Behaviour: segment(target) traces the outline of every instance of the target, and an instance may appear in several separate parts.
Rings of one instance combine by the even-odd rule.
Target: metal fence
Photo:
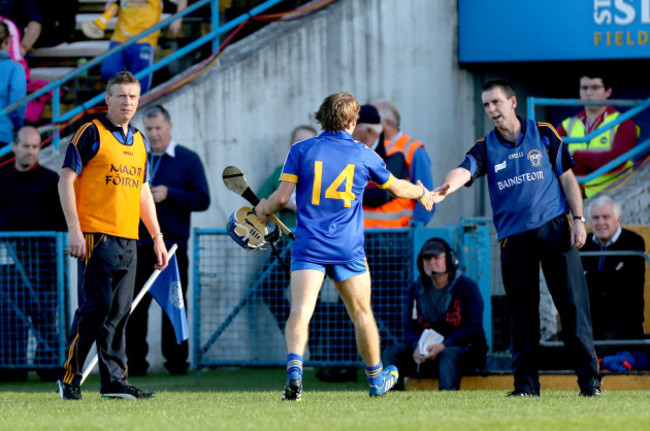
[[[289,280],[280,262],[270,251],[249,252],[236,245],[223,229],[196,229],[194,233],[194,310],[193,319],[194,365],[196,369],[213,366],[264,366],[285,364],[285,345],[283,332],[290,306],[288,292]],[[431,237],[442,237],[457,251],[462,270],[478,283],[485,302],[484,326],[491,345],[491,323],[490,244],[488,223],[477,219],[467,220],[460,224],[437,228],[389,229],[366,230],[366,252],[373,282],[373,307],[382,340],[382,348],[401,339],[401,317],[404,292],[417,273],[415,258],[423,243]],[[359,365],[352,325],[332,282],[326,279],[310,327],[310,335],[305,361],[308,366]],[[290,241],[284,238],[277,248],[279,254],[288,266]]]
[[[68,315],[67,298],[68,264],[63,252],[67,245],[67,234],[54,232],[0,232],[0,368],[9,369],[34,370],[55,369],[62,363],[64,355]]]

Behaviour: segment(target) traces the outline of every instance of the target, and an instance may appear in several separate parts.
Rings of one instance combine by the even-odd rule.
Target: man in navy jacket
[[[462,374],[483,366],[486,358],[487,344],[482,325],[484,306],[477,284],[458,269],[458,261],[453,251],[445,241],[439,238],[432,238],[425,242],[417,258],[417,264],[420,275],[408,290],[403,312],[404,334],[405,343],[390,346],[385,350],[383,362],[396,365],[400,371],[400,380],[405,376],[414,376],[439,377],[439,390],[459,390]],[[438,340],[421,348],[419,341],[425,329],[432,329],[443,337],[442,341]],[[397,383],[403,387],[403,380]]]

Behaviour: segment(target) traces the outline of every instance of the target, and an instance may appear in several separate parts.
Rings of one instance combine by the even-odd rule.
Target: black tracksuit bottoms
[[[581,389],[601,386],[597,359],[594,348],[588,291],[579,252],[569,244],[571,228],[567,215],[561,215],[549,221],[538,228],[504,238],[500,243],[502,277],[512,314],[513,361],[514,389],[539,394],[540,389],[538,363],[540,345],[539,286],[539,272],[540,262],[553,301],[560,315],[566,352],[578,377],[578,383]]]

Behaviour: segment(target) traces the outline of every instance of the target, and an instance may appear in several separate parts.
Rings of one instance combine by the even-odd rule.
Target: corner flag
[[[176,339],[178,344],[189,338],[187,318],[182,292],[180,278],[176,256],[173,255],[167,268],[161,272],[159,276],[149,290],[149,292],[158,303],[169,318],[174,328]]]

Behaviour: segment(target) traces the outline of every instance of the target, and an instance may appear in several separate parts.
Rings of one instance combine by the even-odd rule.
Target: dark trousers
[[[514,389],[539,394],[540,389],[538,363],[540,355],[539,276],[540,262],[554,303],[560,315],[566,352],[578,377],[578,383],[581,388],[600,387],[600,379],[593,341],[588,291],[579,254],[570,244],[570,226],[565,215],[555,218],[538,228],[502,239],[500,243],[502,276],[512,313]]]
[[[63,368],[63,382],[74,385],[80,385],[84,362],[93,343],[96,342],[97,346],[102,393],[115,387],[126,385],[127,364],[126,355],[125,331],[132,301],[137,257],[135,240],[120,238],[102,234],[91,234],[94,238],[94,247],[86,264],[83,260],[78,260],[78,306],[72,323],[66,351],[66,357]]]
[[[397,388],[402,389],[404,384],[403,380],[405,376],[414,377],[437,377],[439,380],[439,390],[459,390],[462,375],[472,370],[472,362],[471,353],[469,347],[455,346],[446,347],[438,356],[434,361],[427,361],[421,364],[419,370],[413,358],[414,349],[408,344],[403,343],[401,344],[391,345],[384,350],[382,361],[384,366],[391,365],[395,365],[399,371],[399,377]]]
[[[149,349],[147,344],[148,320],[149,309],[153,298],[150,294],[146,294],[131,315],[126,331],[127,345],[127,353],[130,375],[145,375],[149,365],[146,358]],[[166,314],[162,312],[162,321],[161,338],[162,354],[165,359],[164,367],[172,374],[185,374],[189,366],[188,358],[189,350],[187,340],[177,344],[174,328]],[[133,297],[135,298],[154,271],[154,266],[157,261],[151,244],[137,246],[138,260],[136,282]],[[186,296],[188,283],[188,259],[187,248],[179,247],[175,253],[178,264],[184,303],[187,304]]]

